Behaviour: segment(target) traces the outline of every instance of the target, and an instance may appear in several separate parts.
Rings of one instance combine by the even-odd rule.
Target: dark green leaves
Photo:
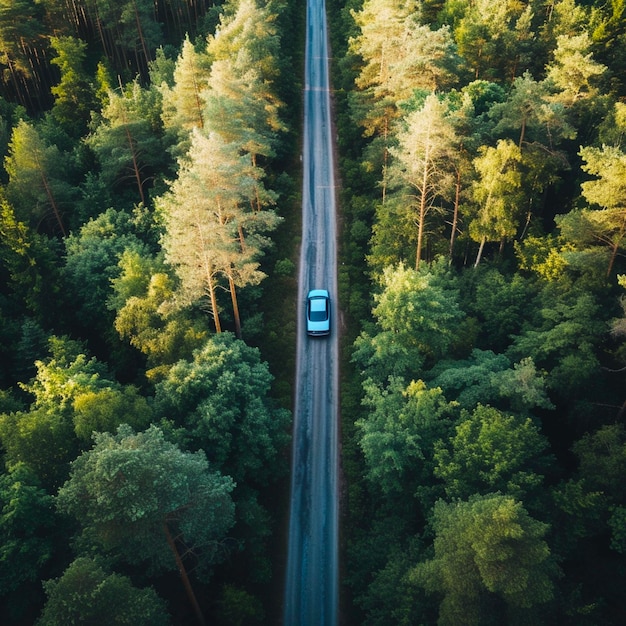
[[[106,626],[112,623],[129,626],[167,626],[170,622],[164,601],[160,599],[152,588],[141,589],[134,587],[128,577],[109,572],[94,560],[87,557],[78,557],[58,579],[45,581],[44,586],[48,599],[41,616],[37,622],[37,626],[56,626],[60,624],[91,624],[95,626]]]
[[[172,570],[177,566],[168,544],[164,528],[166,523],[188,549],[202,555],[204,567],[221,559],[222,553],[219,543],[233,523],[234,506],[230,496],[234,484],[231,479],[211,470],[203,452],[189,453],[166,441],[161,431],[152,425],[146,432],[136,433],[124,425],[115,436],[105,433],[95,436],[95,446],[74,461],[70,478],[59,491],[57,502],[60,510],[74,515],[82,525],[85,538],[118,558],[133,564],[144,563],[153,571]]]

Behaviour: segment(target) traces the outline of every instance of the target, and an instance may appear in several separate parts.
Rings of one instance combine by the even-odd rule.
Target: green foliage
[[[509,96],[504,102],[495,104],[489,111],[489,115],[497,121],[494,132],[500,134],[512,131],[512,138],[522,150],[526,150],[534,143],[540,143],[549,151],[554,151],[563,139],[573,139],[576,135],[575,130],[568,122],[566,111],[550,97],[549,83],[535,81],[528,71],[514,80]]]
[[[521,150],[509,140],[499,140],[495,148],[487,147],[482,148],[479,155],[474,161],[474,166],[478,174],[478,180],[473,183],[472,196],[476,207],[469,224],[469,233],[472,239],[481,244],[476,260],[475,265],[480,262],[484,244],[488,241],[499,241],[515,236],[518,227],[521,197],[521,174],[519,168],[521,157]]]
[[[238,306],[234,290],[256,285],[279,258],[291,258],[292,250],[282,250],[261,270],[262,253],[273,245],[268,236],[281,219],[271,209],[278,196],[264,186],[267,179],[291,191],[289,160],[277,162],[298,143],[285,144],[284,106],[278,93],[296,94],[298,80],[285,86],[285,75],[296,76],[281,30],[305,14],[300,8],[244,1],[213,7],[205,19],[206,2],[156,5],[145,1],[67,5],[46,1],[34,7],[19,2],[0,7],[0,44],[3,70],[0,82],[0,154],[4,164],[0,177],[0,338],[2,345],[0,439],[3,464],[15,485],[1,481],[3,578],[0,619],[34,623],[41,599],[41,578],[58,575],[68,548],[49,525],[52,512],[36,505],[67,480],[71,464],[95,433],[113,433],[123,423],[140,432],[159,419],[172,437],[199,447],[201,438],[195,429],[185,434],[187,414],[154,415],[150,383],[166,380],[169,369],[204,348],[208,335],[207,317],[199,307],[182,305],[179,277],[163,260],[164,215],[154,203],[177,175],[174,156],[188,162],[190,141],[180,129],[194,105],[209,132],[221,133],[231,144],[244,175],[210,180],[198,196],[232,183],[242,208],[223,247],[217,311],[225,305],[224,287],[233,299],[233,315],[225,314],[226,325],[240,312],[258,325],[258,289],[245,291]],[[270,397],[271,375],[255,350],[252,358],[243,348],[232,351],[230,365],[214,375],[237,378],[215,398],[214,410],[237,416],[203,432],[225,446],[215,454],[243,478],[236,493],[238,527],[228,545],[245,545],[252,568],[228,592],[223,612],[227,621],[263,620],[262,601],[246,593],[250,582],[270,579],[271,516],[258,492],[285,475],[289,414],[276,408]],[[164,604],[103,566],[82,562],[48,585],[49,601],[40,623],[167,623]],[[164,514],[175,545],[194,571],[203,574],[227,552],[222,541],[234,518],[231,480],[212,474],[198,489],[197,521],[174,507]],[[121,539],[109,528],[85,528],[81,537],[72,537],[72,529],[63,529],[77,551],[108,551],[128,564],[126,571],[175,568],[164,527],[156,524],[139,539]],[[157,557],[140,547],[148,535],[162,539]],[[212,512],[205,503],[214,489],[214,536],[208,536]],[[205,174],[208,168],[202,158],[192,174]],[[211,155],[209,150],[200,157],[214,157],[215,170],[225,153]],[[58,338],[69,332],[78,343]],[[24,526],[22,536],[9,518]],[[286,38],[300,40],[296,28]],[[200,73],[190,71],[197,60]]]
[[[417,564],[412,573],[413,580],[431,593],[442,594],[443,599],[440,608],[438,624],[481,624],[481,607],[493,595],[505,604],[499,608],[499,618],[506,620],[507,611],[517,607],[525,609],[547,602],[553,595],[553,578],[557,572],[548,547],[544,540],[547,525],[532,518],[520,502],[509,496],[490,494],[452,503],[440,501],[434,507],[432,525],[435,535],[433,559]],[[493,604],[490,619],[497,619],[498,609]]]
[[[468,302],[471,312],[480,322],[481,335],[480,339],[481,343],[491,350],[498,351],[506,348],[514,335],[518,334],[527,315],[528,300],[532,297],[533,292],[532,285],[520,275],[506,276],[497,269],[490,268],[482,274],[476,284],[474,297]]]
[[[226,585],[223,589],[219,604],[218,623],[228,626],[240,626],[258,624],[264,623],[265,613],[262,606],[256,598],[244,590],[240,588],[230,585]]]
[[[59,624],[90,624],[102,626],[113,624],[147,626],[167,626],[170,622],[165,603],[152,588],[140,589],[134,586],[128,577],[106,571],[96,560],[86,557],[78,557],[67,569],[60,578],[46,581],[44,587],[48,598],[40,618],[36,621],[37,626],[55,626]]]
[[[545,300],[538,312],[538,318],[533,326],[528,328],[516,337],[509,351],[510,356],[530,356],[538,367],[547,371],[547,387],[562,396],[574,396],[585,380],[589,380],[599,365],[595,350],[598,340],[607,329],[599,314],[599,305],[590,293],[577,294],[573,291],[556,299],[551,299],[555,292],[548,288],[544,294]]]
[[[521,242],[515,241],[515,250],[520,269],[533,271],[546,281],[556,281],[562,277],[568,267],[567,255],[575,250],[574,245],[552,235],[544,237],[527,237]]]
[[[382,292],[375,297],[373,313],[381,330],[371,337],[364,333],[357,339],[353,358],[362,368],[366,377],[371,377],[382,384],[388,376],[417,377],[425,362],[441,358],[455,341],[457,328],[464,315],[458,305],[456,290],[445,285],[436,274],[426,271],[420,272],[400,266],[386,268],[381,279]]]
[[[111,280],[113,292],[109,299],[109,307],[117,311],[114,325],[121,338],[128,340],[131,345],[146,355],[147,377],[154,382],[165,376],[170,366],[182,359],[190,359],[194,350],[201,347],[206,338],[208,330],[204,315],[200,318],[192,309],[182,309],[176,305],[175,281],[169,276],[163,263],[134,249],[128,248],[122,253],[119,263],[119,275]]]
[[[37,374],[31,382],[21,386],[35,397],[34,406],[62,412],[70,408],[77,394],[86,390],[99,389],[111,385],[110,377],[106,366],[94,358],[89,358],[86,354],[82,343],[66,338],[53,337],[48,340],[51,357],[43,361],[36,361]]]
[[[411,580],[408,574],[413,568],[420,547],[418,541],[413,541],[405,548],[399,548],[393,540],[390,553],[385,564],[379,568],[374,567],[368,573],[371,580],[367,588],[367,596],[364,601],[367,609],[367,624],[371,626],[385,626],[391,619],[397,626],[408,626],[423,621],[427,615],[432,620],[427,623],[432,623],[434,617],[425,610],[431,604],[423,589],[416,586]]]
[[[152,411],[145,398],[139,395],[136,389],[130,386],[126,386],[121,389],[109,388],[77,394],[73,402],[74,416],[74,427],[77,437],[84,441],[88,441],[94,432],[114,432],[119,424],[127,424],[136,430],[144,429],[149,425]]]
[[[74,515],[83,527],[83,541],[94,544],[114,557],[135,565],[144,564],[152,573],[176,569],[176,562],[168,546],[166,527],[185,548],[184,553],[194,554],[203,570],[222,558],[223,552],[220,542],[233,523],[234,506],[230,494],[234,486],[232,480],[210,469],[204,452],[183,452],[175,445],[165,440],[162,432],[154,426],[135,434],[129,426],[121,426],[116,435],[102,433],[94,435],[94,447],[83,453],[73,462],[70,478],[59,490],[57,500],[58,510]]]
[[[443,360],[427,374],[430,384],[442,388],[446,397],[453,400],[466,410],[473,410],[479,403],[488,403],[505,409],[523,413],[538,407],[546,409],[553,407],[545,392],[545,377],[537,372],[531,357],[513,365],[505,355],[474,349],[469,359]]]
[[[488,2],[484,1],[473,3],[447,3],[446,9],[453,24],[455,40],[458,47],[458,51],[474,78],[489,80],[512,79],[515,75],[518,63],[525,67],[532,62],[532,56],[537,48],[533,45],[534,35],[532,24],[532,6],[505,2]]]
[[[353,10],[351,14],[360,32],[349,40],[350,51],[362,59],[362,67],[354,82],[360,91],[353,111],[357,123],[364,127],[366,136],[378,135],[384,138],[384,144],[386,149],[388,130],[398,116],[398,105],[409,98],[418,89],[434,90],[451,82],[454,78],[456,68],[452,38],[448,28],[434,29],[421,24],[416,17],[416,6],[412,3],[396,3],[385,0],[370,0],[364,3],[360,11]]]
[[[273,156],[279,134],[287,129],[279,114],[283,104],[278,98],[272,84],[278,78],[276,64],[278,39],[266,9],[256,8],[254,2],[239,2],[238,12],[233,21],[245,20],[244,33],[238,33],[237,40],[243,35],[242,44],[236,55],[223,57],[219,51],[212,63],[207,90],[204,95],[205,101],[206,131],[219,133],[225,139],[251,155],[253,162],[257,163],[257,156]],[[221,31],[219,40],[209,40],[208,55],[216,54],[214,48],[224,46],[225,32]],[[256,30],[255,39],[251,40],[245,31],[251,28]],[[267,56],[254,62],[260,52]],[[254,40],[254,46],[249,45]]]
[[[115,431],[120,424],[126,423],[138,428],[144,428],[149,424],[152,413],[147,401],[131,386],[124,387],[115,381],[105,365],[94,358],[88,358],[82,345],[66,338],[52,337],[49,341],[51,357],[35,361],[36,375],[30,382],[20,386],[35,398],[28,411],[17,411],[0,415],[0,438],[6,453],[6,461],[10,468],[22,462],[31,468],[47,486],[56,485],[66,477],[69,463],[77,454],[80,444],[90,440],[93,431]]]
[[[444,481],[447,496],[451,499],[458,498],[465,499],[476,493],[493,493],[498,492],[509,495],[521,501],[526,501],[528,495],[536,497],[543,481],[543,473],[548,467],[547,442],[531,418],[522,418],[505,414],[492,407],[479,405],[470,413],[464,410],[454,436],[450,439],[449,447],[439,441],[435,451],[435,475]]]
[[[58,486],[66,478],[70,461],[76,456],[78,449],[75,439],[72,422],[60,412],[43,408],[34,408],[27,412],[21,411],[0,415],[0,438],[5,454],[5,462],[10,469],[22,463],[32,470],[45,486],[51,489]]]
[[[405,119],[405,127],[397,134],[398,148],[390,148],[390,154],[394,159],[390,167],[390,183],[400,182],[406,209],[411,215],[411,219],[417,226],[416,270],[419,268],[427,225],[426,220],[434,205],[442,200],[450,202],[454,193],[454,157],[458,150],[458,140],[449,113],[447,104],[439,99],[434,93],[426,98],[422,107],[410,113]]]
[[[31,379],[35,375],[36,369],[35,362],[48,351],[48,336],[39,323],[30,318],[25,318],[21,326],[21,331],[19,341],[15,349],[15,354],[14,373],[17,380],[22,381]]]
[[[236,287],[259,284],[265,275],[259,268],[259,258],[269,242],[265,234],[275,228],[280,220],[273,210],[260,208],[272,198],[271,194],[264,194],[261,182],[262,170],[256,167],[248,154],[241,154],[241,147],[220,137],[217,133],[204,134],[196,129],[192,132],[191,145],[187,158],[181,159],[178,178],[170,184],[170,190],[158,199],[157,205],[164,218],[165,230],[162,242],[167,262],[174,268],[180,280],[180,300],[188,305],[202,301],[206,302],[218,333],[222,331],[217,293],[220,282],[226,281],[230,292],[237,335],[241,335]]]
[[[385,389],[381,389],[369,381],[364,387],[364,405],[369,409],[367,417],[356,421],[360,446],[363,452],[367,471],[367,477],[373,488],[389,496],[405,493],[414,494],[420,486],[426,486],[432,467],[432,454],[435,441],[440,437],[447,435],[454,405],[447,402],[440,388],[427,388],[423,381],[412,382],[406,389],[400,379],[392,378]]]
[[[261,361],[258,350],[249,346],[229,333],[222,333],[207,340],[202,348],[194,353],[193,361],[180,361],[170,369],[165,379],[156,386],[156,411],[181,431],[182,438],[196,448],[204,449],[213,465],[241,485],[265,486],[284,472],[280,456],[288,437],[289,411],[274,407],[269,394],[272,377],[266,363]]]
[[[357,337],[352,368],[344,368],[343,447],[348,488],[349,596],[345,612],[353,624],[434,624],[441,597],[441,622],[470,623],[478,610],[481,624],[558,622],[620,624],[624,516],[622,404],[623,323],[614,288],[624,255],[623,157],[626,48],[623,2],[556,2],[350,0],[345,6],[329,5],[344,214],[340,297],[347,338]],[[271,402],[268,366],[230,337],[210,339],[205,311],[185,301],[181,268],[200,247],[190,245],[190,223],[226,238],[212,241],[216,315],[233,324],[240,289],[244,331],[262,315],[289,320],[280,301],[280,317],[256,300],[264,272],[290,278],[292,251],[280,246],[267,263],[262,257],[277,221],[273,202],[292,225],[298,213],[273,193],[297,160],[297,137],[286,139],[285,119],[298,121],[304,6],[232,0],[221,6],[147,2],[27,3],[17,0],[0,5],[0,154],[4,160],[0,214],[0,333],[2,348],[0,441],[7,474],[0,479],[4,601],[0,619],[34,623],[40,579],[67,559],[47,502],[94,431],[114,431],[124,422],[141,431],[156,419],[171,438],[192,449],[205,448],[217,468],[236,475],[237,538],[253,564],[214,600],[222,622],[264,621],[249,580],[267,580],[272,511],[262,506],[284,470],[289,417]],[[529,567],[501,566],[502,545],[485,510],[501,510],[497,504],[474,506],[471,492],[500,489],[501,505],[523,495],[523,509],[553,524],[546,540],[566,571],[551,606],[519,607],[495,575],[475,574],[491,556],[512,585]],[[69,624],[64,607],[82,611],[75,621],[127,619],[159,624],[166,612],[149,613],[161,603],[91,560],[51,584],[46,621]],[[426,168],[418,130],[437,128],[435,147],[454,146]],[[242,212],[212,222],[218,191],[238,194]],[[447,491],[469,501],[442,505],[438,528],[424,526],[434,502]],[[285,338],[273,330],[262,339],[286,373]],[[418,562],[434,575],[429,597],[409,573]],[[146,569],[138,539],[125,556],[132,572]],[[73,542],[78,550],[104,545],[93,527]],[[440,253],[450,257],[412,275],[401,264],[436,259]],[[178,212],[169,192],[183,208],[209,208],[195,223]],[[89,344],[99,360],[91,359],[84,346],[58,337],[67,333]],[[207,139],[212,132],[233,148],[229,153]],[[419,171],[428,174],[421,214]],[[545,469],[558,484],[538,490]],[[289,372],[275,384],[289,393]],[[158,396],[153,406],[143,369]],[[159,553],[174,567],[164,540]],[[457,272],[485,256],[489,263]],[[110,550],[121,558],[124,540]],[[221,180],[207,175],[223,167]],[[193,271],[206,277],[206,263]]]
[[[85,223],[78,232],[71,234],[66,240],[66,258],[64,273],[74,299],[73,305],[77,312],[77,323],[86,329],[91,328],[106,332],[111,328],[112,318],[106,307],[107,301],[112,292],[111,283],[120,273],[119,260],[126,251],[132,250],[140,254],[147,254],[148,248],[138,236],[136,222],[132,216],[124,211],[112,209]]]
[[[165,128],[173,131],[182,137],[185,133],[189,134],[192,128],[202,128],[204,124],[204,103],[203,92],[207,85],[209,70],[209,64],[206,54],[199,53],[187,36],[183,43],[181,51],[175,63],[170,82],[164,77],[156,82],[162,94],[163,100],[162,118]]]
[[[583,169],[597,178],[582,183],[582,196],[592,205],[599,205],[601,210],[587,209],[577,210],[558,217],[557,223],[564,239],[570,242],[579,249],[593,248],[600,245],[609,249],[606,277],[611,275],[617,254],[623,247],[626,237],[626,187],[624,180],[626,169],[626,156],[619,147],[603,146],[602,149],[591,147],[581,148],[580,155],[585,161]]]
[[[626,553],[626,507],[620,506],[614,509],[608,522],[612,532],[611,543],[611,548],[622,554]]]
[[[588,433],[572,447],[579,460],[579,473],[591,490],[603,491],[609,497],[619,503],[624,501],[626,497],[626,486],[623,482],[622,477],[626,467],[626,430],[621,422],[603,426],[593,433]]]
[[[554,55],[554,61],[548,67],[548,78],[559,90],[558,100],[567,106],[571,106],[583,99],[591,98],[597,94],[597,86],[599,79],[608,68],[594,60],[591,50],[592,44],[590,35],[585,31],[577,35],[558,35]]]
[[[69,159],[55,146],[47,143],[34,125],[22,120],[14,127],[9,148],[9,154],[5,160],[5,168],[9,176],[9,181],[6,192],[8,198],[16,208],[20,219],[37,226],[47,219],[50,224],[50,231],[67,235],[64,214],[72,200],[73,191],[67,181]]]
[[[44,491],[34,473],[24,464],[16,464],[9,473],[0,475],[0,534],[2,538],[0,542],[0,595],[5,596],[16,592],[23,582],[37,582],[40,578],[43,568],[50,560],[54,551],[55,533],[55,523],[53,507],[53,498]]]
[[[50,317],[55,308],[54,303],[59,291],[59,281],[58,258],[61,253],[56,241],[36,232],[27,222],[19,219],[14,209],[0,192],[0,258],[8,276],[6,280],[8,291],[16,300],[40,321]]]
[[[425,541],[416,556],[430,578],[433,604],[442,599],[439,623],[542,623],[563,617],[582,623],[620,622],[612,607],[610,579],[623,564],[606,542],[610,530],[618,546],[623,489],[609,477],[618,475],[620,438],[601,429],[575,446],[578,455],[586,445],[588,458],[573,472],[566,451],[581,432],[620,420],[623,393],[619,387],[623,328],[612,285],[623,261],[620,150],[624,129],[622,109],[613,105],[623,81],[610,73],[624,60],[621,4],[584,7],[572,0],[560,0],[547,7],[482,0],[398,4],[375,0],[344,11],[344,20],[335,30],[349,34],[351,55],[339,68],[344,85],[355,84],[359,92],[347,94],[345,106],[353,122],[364,130],[364,141],[356,145],[350,132],[338,129],[352,159],[342,172],[346,188],[359,191],[359,203],[370,208],[367,225],[373,235],[365,253],[371,275],[380,281],[369,290],[375,303],[372,322],[365,320],[351,354],[360,381],[364,415],[349,404],[360,449],[353,457],[352,491],[358,494],[347,534],[362,532],[349,568],[359,623],[433,623],[432,605],[420,598],[416,616],[406,617],[407,593],[399,557],[419,532]],[[554,608],[538,601],[535,608],[522,608],[467,574],[477,566],[473,557],[451,567],[446,588],[429,542],[435,525],[424,529],[421,518],[444,489],[449,497],[466,499],[499,490],[498,497],[520,499],[518,506],[555,523],[546,540],[567,566],[567,582],[560,583]],[[390,286],[391,268],[414,258],[419,239],[417,214],[422,186],[438,170],[435,163],[403,199],[394,196],[391,174],[399,153],[413,151],[405,169],[422,167],[420,135],[410,136],[400,120],[403,112],[421,110],[429,95],[415,89],[404,70],[420,58],[413,38],[423,24],[435,34],[445,24],[455,45],[445,51],[444,66],[457,60],[455,91],[441,84],[434,89],[454,128],[456,151],[446,160],[455,182],[435,199],[427,225],[425,258],[449,248],[451,265],[459,269],[474,261],[475,269],[446,275],[437,270],[437,287],[456,292],[454,303],[459,313],[448,335],[429,323],[430,291],[421,302],[417,280],[398,296]],[[459,403],[462,418],[441,431],[435,458],[429,458],[422,431],[410,428],[406,382],[420,378],[450,404]],[[362,266],[351,254],[366,236],[351,221],[345,235],[347,274],[357,275]],[[582,571],[604,569],[607,590],[604,595]],[[611,447],[610,460],[597,461],[595,437]],[[499,542],[489,534],[481,555],[498,554]],[[564,480],[551,490],[543,485],[545,472]],[[584,550],[587,540],[594,540],[594,557]],[[379,190],[365,180],[376,175]],[[615,529],[606,525],[615,510]],[[585,147],[577,155],[576,136]],[[515,259],[505,244],[514,242]],[[479,263],[489,253],[489,266]],[[458,545],[451,531],[448,543]],[[414,58],[406,61],[402,47]]]
[[[101,169],[101,176],[108,185],[123,189],[127,187],[134,190],[134,201],[146,204],[148,183],[153,172],[158,168],[163,168],[167,161],[160,117],[160,101],[156,90],[144,89],[136,81],[121,95],[111,91],[108,95],[108,104],[102,109],[102,118],[86,141],[95,154]]]
[[[53,37],[50,42],[57,55],[51,62],[59,68],[61,75],[60,83],[50,90],[55,98],[55,104],[52,110],[53,119],[73,136],[81,136],[85,131],[92,112],[95,108],[95,99],[88,75],[83,66],[87,47],[87,43],[74,37]]]
[[[556,527],[563,529],[560,540],[574,552],[577,540],[598,534],[602,528],[602,522],[606,509],[606,499],[602,492],[590,490],[584,479],[567,481],[556,488],[552,494],[556,508],[553,512]]]
[[[372,236],[369,248],[370,252],[367,258],[368,264],[374,275],[381,275],[385,267],[398,265],[407,261],[407,257],[411,258],[416,248],[417,234],[412,213],[408,211],[404,197],[391,195],[384,203],[375,203],[375,223],[372,229]]]

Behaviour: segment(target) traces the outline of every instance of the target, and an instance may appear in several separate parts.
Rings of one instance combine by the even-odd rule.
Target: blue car
[[[309,291],[307,298],[306,309],[306,322],[307,334],[311,336],[322,336],[330,334],[330,298],[327,290],[319,289]]]

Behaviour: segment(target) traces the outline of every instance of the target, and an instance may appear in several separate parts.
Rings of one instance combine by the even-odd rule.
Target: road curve
[[[324,0],[307,0],[307,29],[305,63],[302,214],[302,240],[300,257],[297,355],[288,551],[283,618],[283,626],[336,626],[338,620],[338,360],[336,215],[332,133],[329,82],[327,30]],[[322,338],[306,337],[304,303],[308,289],[327,288],[331,297],[331,336]]]

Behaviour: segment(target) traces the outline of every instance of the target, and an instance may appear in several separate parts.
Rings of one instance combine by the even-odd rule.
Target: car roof
[[[311,303],[311,310],[314,311],[324,311],[326,308],[326,299],[324,298],[314,298],[312,302]]]

